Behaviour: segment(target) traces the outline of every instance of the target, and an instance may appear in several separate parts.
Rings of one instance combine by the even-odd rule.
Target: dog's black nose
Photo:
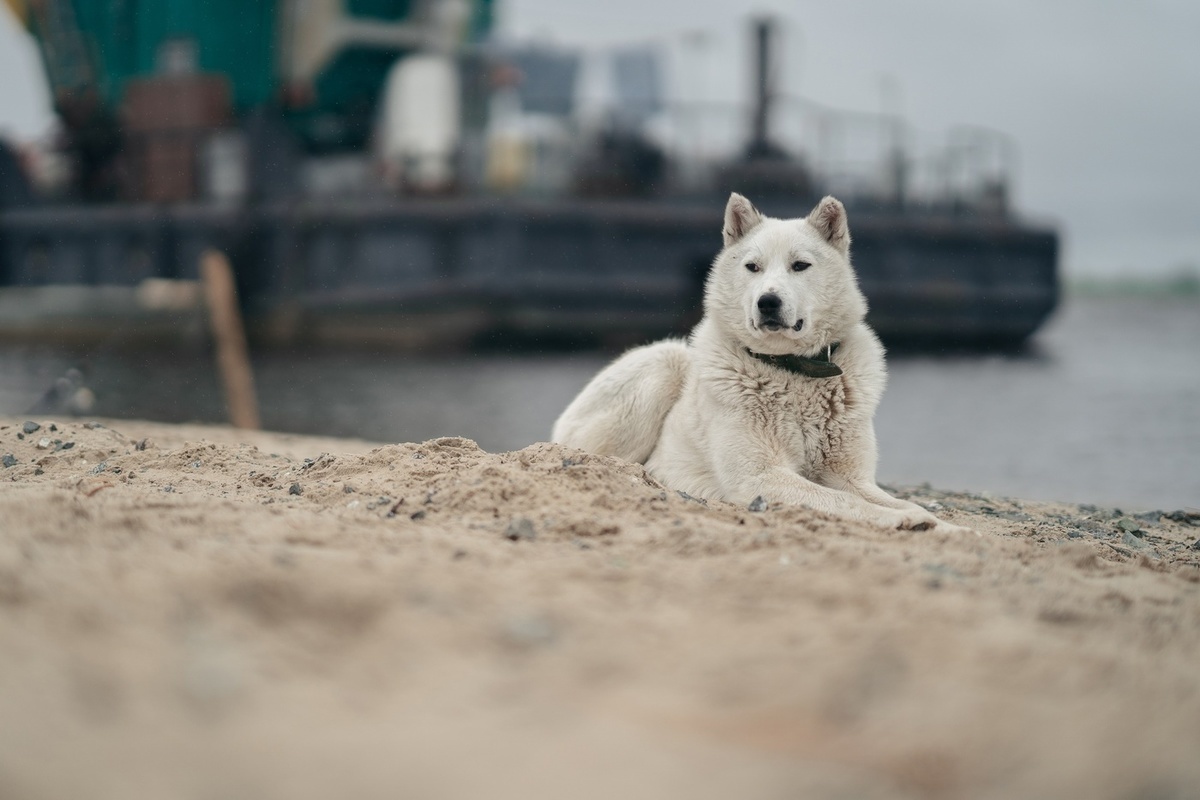
[[[765,316],[773,316],[778,314],[782,307],[782,299],[777,295],[770,292],[759,297],[757,301],[758,310]]]

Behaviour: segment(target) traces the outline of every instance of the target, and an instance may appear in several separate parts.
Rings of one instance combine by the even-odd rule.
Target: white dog
[[[558,418],[551,437],[562,444],[645,464],[649,472],[667,486],[701,498],[749,504],[760,497],[768,503],[795,504],[893,529],[925,530],[939,523],[924,508],[888,495],[874,482],[878,453],[872,418],[886,383],[883,347],[864,321],[867,307],[849,260],[850,237],[844,206],[837,200],[826,196],[805,219],[781,220],[763,216],[747,199],[735,193],[729,198],[724,219],[724,247],[715,260],[705,287],[704,316],[687,341],[668,340],[630,350],[598,374]]]

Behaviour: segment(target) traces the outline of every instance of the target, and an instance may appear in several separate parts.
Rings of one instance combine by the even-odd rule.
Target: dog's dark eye
[[[796,272],[800,272],[805,270],[812,265],[808,262],[798,260],[791,263],[791,269]]]
[[[748,262],[745,264],[745,268],[752,273],[756,273],[762,270],[759,265],[753,262]]]

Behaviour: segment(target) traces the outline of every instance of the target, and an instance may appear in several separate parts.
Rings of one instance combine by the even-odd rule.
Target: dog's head
[[[832,196],[823,198],[806,218],[783,220],[763,216],[746,198],[734,192],[727,203],[724,220],[724,247],[714,262],[705,290],[705,314],[747,347],[759,353],[812,355],[839,339],[851,327],[865,318],[867,307],[849,260],[850,237],[844,206]]]

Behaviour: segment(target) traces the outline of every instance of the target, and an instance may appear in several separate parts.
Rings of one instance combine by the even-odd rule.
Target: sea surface
[[[1134,510],[1200,508],[1200,298],[1159,296],[1070,296],[1026,352],[1015,356],[943,355],[897,355],[889,358],[890,382],[876,419],[882,482],[909,485],[928,482],[937,487],[1037,499],[1073,501]],[[466,436],[492,451],[516,449],[547,438],[556,415],[612,354],[589,352],[547,355],[518,353],[441,357],[336,352],[270,353],[257,355],[254,364],[264,426],[274,430],[359,437],[379,441],[418,441],[440,436]],[[176,422],[225,420],[211,353],[203,347],[169,353],[110,351],[100,344],[92,351],[72,354],[25,345],[0,347],[0,414],[63,418],[71,403],[91,404],[85,415]]]

